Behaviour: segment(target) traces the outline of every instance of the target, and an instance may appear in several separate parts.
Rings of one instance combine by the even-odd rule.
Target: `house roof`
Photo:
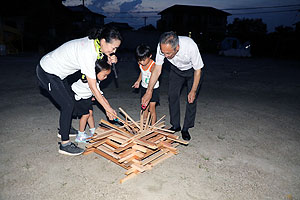
[[[112,26],[113,26],[119,29],[125,30],[129,30],[134,29],[130,26],[129,25],[128,23],[113,22],[110,22],[105,25]]]
[[[168,13],[178,13],[176,12],[187,13],[197,15],[209,14],[212,15],[222,15],[227,16],[231,15],[230,13],[222,11],[212,7],[197,6],[183,5],[174,5],[170,7],[169,7],[162,11],[158,13],[158,14],[162,15]]]
[[[98,13],[93,12],[86,7],[82,5],[77,5],[79,6],[67,6],[67,8],[74,12],[83,13],[89,13],[95,15],[97,15],[101,17],[105,18],[107,17],[103,15]]]

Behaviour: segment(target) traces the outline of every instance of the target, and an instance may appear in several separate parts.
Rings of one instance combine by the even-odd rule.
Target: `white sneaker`
[[[84,132],[85,133],[78,133],[77,138],[76,136],[75,142],[82,143],[87,143],[87,141],[90,141],[86,139],[90,137]]]

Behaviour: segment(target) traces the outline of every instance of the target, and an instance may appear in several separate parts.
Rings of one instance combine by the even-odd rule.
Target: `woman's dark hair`
[[[111,65],[110,65],[106,62],[108,62],[107,56],[105,54],[102,59],[97,59],[95,63],[95,71],[96,75],[103,70],[111,70]]]
[[[92,29],[89,34],[88,37],[90,39],[99,39],[99,42],[101,39],[105,39],[106,41],[106,42],[110,43],[112,39],[118,40],[122,41],[122,38],[120,33],[115,27],[111,26],[105,26],[101,28]]]
[[[136,50],[136,54],[135,55],[137,60],[140,61],[146,59],[144,58],[148,58],[152,55],[151,50],[149,46],[144,44],[140,44],[142,45],[137,46]]]

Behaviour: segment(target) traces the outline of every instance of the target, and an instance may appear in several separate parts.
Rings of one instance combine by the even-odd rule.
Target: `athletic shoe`
[[[77,131],[76,129],[72,127],[70,128],[69,137],[76,137],[78,133],[78,129]],[[57,137],[60,138],[61,138],[61,136],[59,132],[58,132]],[[58,127],[58,131],[60,130]]]
[[[67,146],[63,146],[59,141],[59,150],[58,152],[62,154],[67,155],[74,156],[82,154],[84,151],[85,150],[79,147],[75,144],[71,142]]]
[[[83,133],[78,133],[77,138],[76,136],[75,142],[80,143],[87,143],[87,141],[90,141],[86,139],[89,138],[89,134],[88,136],[85,132]]]

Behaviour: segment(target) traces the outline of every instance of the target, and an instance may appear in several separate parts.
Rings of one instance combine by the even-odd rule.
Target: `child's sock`
[[[85,131],[81,132],[82,131],[78,131],[78,135],[81,135],[85,134]]]
[[[95,132],[95,128],[90,128],[89,130],[91,135],[94,135]]]

